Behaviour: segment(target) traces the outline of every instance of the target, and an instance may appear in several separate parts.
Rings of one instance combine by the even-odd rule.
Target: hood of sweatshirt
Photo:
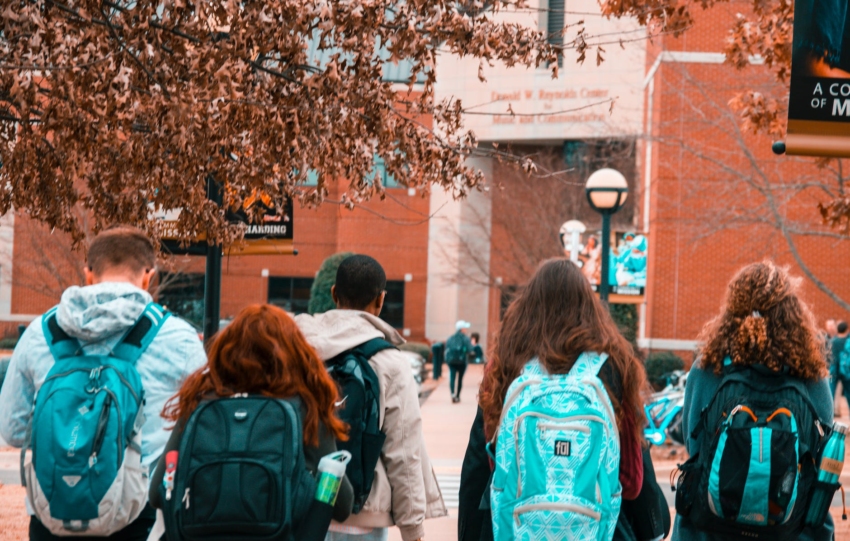
[[[98,284],[82,287],[70,287],[63,293],[57,312],[57,323],[67,333],[85,343],[99,342],[124,332],[136,322],[147,305],[153,300],[149,293],[129,283],[104,282]]]
[[[382,338],[397,346],[405,342],[396,330],[383,320],[371,314],[362,311],[352,310],[332,310],[321,314],[313,315],[302,314],[295,317],[296,322],[308,341],[316,350],[322,361],[330,359],[343,352],[375,338]]]

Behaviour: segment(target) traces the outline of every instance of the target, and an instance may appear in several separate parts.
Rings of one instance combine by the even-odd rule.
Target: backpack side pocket
[[[676,493],[675,500],[676,513],[686,518],[690,516],[694,504],[698,496],[699,487],[702,476],[702,466],[699,462],[699,455],[698,453],[682,464],[678,465],[678,476],[675,481],[676,485],[674,489]]]

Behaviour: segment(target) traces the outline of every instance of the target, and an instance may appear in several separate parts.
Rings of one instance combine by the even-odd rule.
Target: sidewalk
[[[465,374],[461,396],[462,400],[459,404],[452,404],[448,384],[448,370],[444,368],[444,373],[437,386],[422,406],[423,432],[429,455],[436,473],[444,499],[449,510],[449,517],[425,521],[425,539],[429,541],[457,541],[457,507],[460,472],[469,437],[469,432],[475,417],[478,391],[483,374],[483,365],[469,365]],[[397,528],[390,528],[389,541],[400,541],[401,537]]]

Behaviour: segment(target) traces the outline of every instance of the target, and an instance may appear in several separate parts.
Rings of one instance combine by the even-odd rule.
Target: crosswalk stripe
[[[460,474],[438,474],[437,478],[444,500],[446,507],[455,509],[458,508],[460,481]]]

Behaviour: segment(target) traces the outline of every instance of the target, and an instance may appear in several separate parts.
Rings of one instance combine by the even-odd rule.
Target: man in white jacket
[[[448,515],[425,446],[422,429],[417,387],[410,370],[408,358],[394,349],[385,349],[368,360],[378,377],[380,389],[380,426],[386,437],[370,494],[362,510],[342,524],[332,523],[327,541],[385,541],[388,537],[388,527],[395,525],[399,527],[403,541],[421,540],[424,536],[424,519]],[[339,267],[332,293],[337,309],[313,316],[299,314],[295,321],[322,359],[326,361],[375,338],[382,338],[395,345],[405,343],[402,337],[388,324],[379,318],[386,292],[386,275],[380,264],[368,255],[354,255],[345,259]]]

